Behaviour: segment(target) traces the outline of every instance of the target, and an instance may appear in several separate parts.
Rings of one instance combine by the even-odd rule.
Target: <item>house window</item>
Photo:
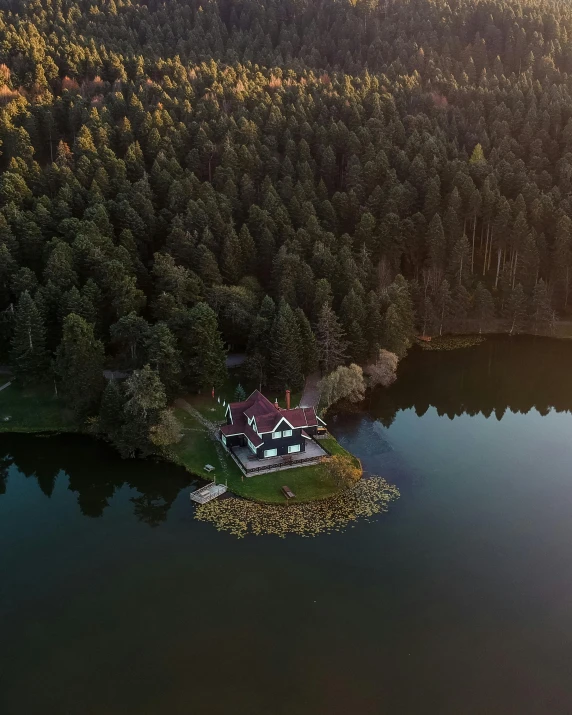
[[[253,453],[256,453],[256,449],[249,439],[247,437],[247,442],[249,447]]]
[[[281,438],[282,434],[282,432],[278,431],[272,433],[272,439],[277,439]]]
[[[295,453],[300,452],[301,447],[300,446],[299,444],[295,444],[297,445],[292,445],[288,446],[288,453]]]
[[[264,451],[264,457],[266,458],[273,457],[277,456],[277,449],[275,448],[273,449],[269,449]]]
[[[227,441],[226,437],[223,433],[221,438],[223,445],[225,445],[226,447]]]
[[[292,436],[292,430],[290,429],[286,430],[285,429],[282,433],[282,437],[288,437]]]

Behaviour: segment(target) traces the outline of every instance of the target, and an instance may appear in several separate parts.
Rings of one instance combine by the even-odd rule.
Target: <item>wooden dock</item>
[[[200,504],[204,504],[216,498],[226,492],[227,488],[225,485],[212,483],[190,493],[190,499]]]

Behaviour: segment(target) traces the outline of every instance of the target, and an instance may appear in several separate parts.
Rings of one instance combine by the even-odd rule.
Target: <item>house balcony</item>
[[[265,458],[258,458],[248,447],[236,446],[231,448],[227,448],[242,471],[248,477],[260,474],[274,472],[279,470],[319,463],[322,459],[331,456],[317,443],[311,439],[307,439],[304,452],[295,453],[287,455]]]

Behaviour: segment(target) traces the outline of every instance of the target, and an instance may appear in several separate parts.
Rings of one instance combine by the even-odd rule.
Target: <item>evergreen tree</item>
[[[28,292],[24,291],[20,296],[14,317],[14,326],[10,356],[12,367],[17,378],[25,383],[44,378],[48,364],[48,355],[45,345],[45,330],[42,318],[34,301]]]
[[[218,327],[216,315],[212,309],[205,303],[199,303],[188,312],[187,331],[184,339],[180,341],[184,375],[188,387],[199,390],[203,390],[220,387],[226,379],[226,351]]]
[[[366,304],[366,319],[367,327],[365,332],[365,336],[367,341],[367,355],[368,359],[376,359],[382,344],[384,327],[381,302],[378,294],[373,290],[368,293]]]
[[[404,357],[409,346],[410,336],[406,330],[400,317],[398,308],[394,304],[390,304],[386,311],[383,321],[383,330],[382,347],[400,357]]]
[[[495,316],[494,302],[490,293],[480,281],[476,287],[474,299],[474,307],[473,312],[478,324],[479,334],[486,330]]]
[[[364,331],[366,327],[366,313],[362,298],[354,289],[351,289],[342,302],[340,309],[340,318],[342,326],[347,342],[347,350],[349,359],[355,363],[363,362],[367,356],[367,342],[364,336]]]
[[[113,379],[108,381],[102,395],[98,418],[96,425],[96,431],[114,444],[120,444],[122,439],[122,431],[125,420],[124,408],[126,400],[123,385],[118,381]]]
[[[316,283],[312,313],[313,323],[317,323],[323,307],[326,304],[331,307],[333,302],[333,294],[330,283],[327,279],[321,278]]]
[[[549,296],[546,285],[541,278],[533,290],[532,299],[532,313],[534,334],[537,334],[539,330],[546,331],[552,327],[554,320],[554,314],[551,305]]]
[[[304,376],[308,376],[318,369],[318,349],[317,342],[309,321],[302,309],[298,308],[296,311],[296,316],[300,338],[301,350],[301,368]]]
[[[448,281],[443,279],[435,296],[434,304],[438,323],[439,335],[441,336],[444,330],[446,330],[448,325],[448,321],[453,312],[453,308],[452,297]]]
[[[235,389],[234,398],[236,402],[241,402],[245,400],[246,398],[246,394],[244,389],[240,383],[239,383]]]
[[[167,396],[172,397],[176,395],[180,387],[181,359],[175,337],[166,324],[158,323],[150,328],[147,340],[146,349],[148,363],[158,374],[164,386]]]
[[[152,440],[152,429],[159,424],[166,405],[166,396],[164,388],[158,375],[148,364],[140,370],[135,371],[126,381],[125,386],[124,422],[119,439],[116,444],[123,456],[132,457],[137,455],[146,456],[157,450]]]
[[[504,313],[506,319],[510,336],[515,332],[519,332],[525,325],[527,316],[527,299],[521,284],[519,283],[512,291],[506,304]]]
[[[283,300],[279,305],[271,332],[270,365],[270,377],[271,385],[277,388],[299,389],[303,384],[301,345],[301,339],[297,321],[291,307]]]
[[[97,408],[101,394],[104,388],[103,368],[104,364],[104,348],[102,342],[95,338],[92,326],[79,316],[73,313],[64,318],[62,340],[56,352],[55,361],[55,371],[60,380],[61,390],[66,402],[78,418],[83,419]]]
[[[466,322],[470,308],[470,296],[468,291],[463,284],[457,284],[454,289],[452,295],[451,318],[456,330],[460,331],[464,331],[466,327]]]
[[[316,330],[320,368],[324,374],[328,374],[344,363],[347,357],[346,351],[347,345],[344,332],[336,315],[331,306],[326,303],[322,308],[319,317]]]

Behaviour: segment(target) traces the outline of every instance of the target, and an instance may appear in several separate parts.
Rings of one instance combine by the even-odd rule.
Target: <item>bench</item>
[[[213,472],[215,469],[215,467],[209,464],[206,464],[204,467],[204,471],[208,473]]]
[[[289,499],[295,498],[295,495],[288,486],[282,486],[282,491],[286,498]]]

